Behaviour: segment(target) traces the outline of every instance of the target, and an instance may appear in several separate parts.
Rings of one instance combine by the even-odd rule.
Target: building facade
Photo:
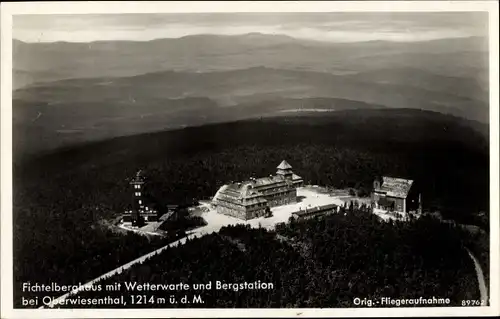
[[[383,176],[382,178],[377,178],[374,182],[372,196],[372,205],[376,208],[390,211],[394,211],[406,213],[411,210],[415,209],[418,204],[413,196],[415,193],[412,188],[413,180]]]
[[[223,185],[217,192],[213,198],[212,203],[215,206],[218,213],[235,217],[241,219],[247,220],[264,216],[269,213],[271,207],[279,206],[297,202],[297,187],[303,186],[303,181],[301,177],[293,173],[292,168],[284,159],[277,168],[276,175],[272,175],[268,177],[256,178],[251,178],[247,181]]]
[[[302,209],[298,211],[292,213],[292,217],[297,220],[303,220],[312,218],[317,217],[319,217],[331,214],[336,213],[339,211],[339,206],[335,204],[329,204],[327,205],[320,206],[309,208],[305,208],[303,211]]]

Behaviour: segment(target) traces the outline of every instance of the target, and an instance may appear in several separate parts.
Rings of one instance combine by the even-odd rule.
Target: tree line
[[[102,285],[116,283],[134,282],[155,284],[183,282],[189,285],[219,281],[230,283],[255,282],[273,283],[274,290],[222,290],[167,292],[145,292],[149,296],[169,298],[173,294],[179,300],[184,295],[201,295],[204,304],[150,304],[133,306],[150,308],[187,307],[262,307],[354,307],[353,301],[355,297],[378,300],[382,297],[403,298],[449,298],[452,305],[457,306],[465,299],[477,299],[479,293],[472,262],[463,247],[463,243],[459,233],[456,229],[431,218],[424,218],[407,222],[383,222],[367,210],[350,207],[330,216],[278,225],[274,231],[242,225],[224,227],[217,233],[190,240],[183,246],[170,248],[146,261],[120,274],[103,281]],[[113,296],[123,296],[127,301],[138,292],[122,291],[86,292],[81,294],[81,298]]]
[[[165,243],[130,234],[124,237],[108,227],[102,227],[103,222],[115,219],[132,206],[132,191],[127,181],[140,169],[144,169],[149,179],[149,194],[161,210],[169,204],[187,205],[214,195],[218,188],[227,182],[273,174],[281,160],[286,159],[308,184],[317,184],[337,188],[357,188],[369,193],[375,175],[413,177],[423,185],[424,207],[439,209],[452,218],[466,220],[474,212],[481,210],[488,212],[488,157],[470,143],[458,144],[443,137],[439,130],[431,130],[419,141],[407,128],[398,126],[387,133],[382,123],[365,122],[350,124],[349,119],[343,118],[333,124],[302,121],[281,123],[262,121],[222,124],[169,132],[128,137],[66,149],[21,163],[14,163],[13,180],[14,287],[18,290],[22,281],[71,283],[84,282],[154,249]]]

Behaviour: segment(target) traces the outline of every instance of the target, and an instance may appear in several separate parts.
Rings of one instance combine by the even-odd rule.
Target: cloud
[[[404,42],[487,35],[487,19],[472,13],[449,13],[445,14],[423,13],[380,14],[366,13],[284,14],[163,14],[89,15],[70,15],[16,16],[14,20],[13,37],[28,42],[52,42],[56,41],[79,42],[88,42],[100,40],[125,40],[146,41],[161,38],[174,38],[199,34],[235,35],[256,32],[267,34],[280,34],[298,38],[334,42],[350,42],[379,40]]]

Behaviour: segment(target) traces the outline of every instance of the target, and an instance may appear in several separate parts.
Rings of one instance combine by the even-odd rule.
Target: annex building
[[[420,200],[417,201],[415,197],[416,192],[412,190],[413,180],[398,178],[384,176],[384,177],[375,179],[373,186],[372,199],[373,207],[389,211],[396,211],[406,213],[411,210],[416,209],[419,204]]]
[[[303,186],[303,179],[292,171],[292,166],[287,162],[284,159],[277,168],[276,174],[268,177],[256,178],[251,178],[246,181],[223,185],[217,192],[212,200],[212,204],[215,206],[218,213],[235,217],[240,219],[247,220],[260,217],[265,216],[270,212],[270,208],[297,202],[297,187]]]
[[[309,208],[301,209],[298,211],[292,213],[292,217],[295,219],[299,220],[303,220],[312,218],[319,217],[339,212],[339,206],[335,204],[329,204],[327,205],[320,206]]]

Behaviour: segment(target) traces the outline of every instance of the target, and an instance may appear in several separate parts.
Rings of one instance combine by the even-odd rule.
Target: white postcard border
[[[499,246],[499,118],[498,29],[498,1],[338,1],[273,1],[265,2],[240,1],[232,2],[56,2],[2,3],[1,12],[1,134],[1,225],[1,318],[73,318],[86,317],[90,318],[177,317],[306,317],[313,316],[322,317],[425,316],[469,316],[496,315],[500,314],[499,305]],[[488,11],[490,28],[490,244],[490,295],[491,305],[487,307],[396,308],[302,309],[124,309],[35,310],[13,309],[12,214],[12,26],[12,16],[19,14],[157,13],[207,12],[347,12],[423,12],[446,11]]]

